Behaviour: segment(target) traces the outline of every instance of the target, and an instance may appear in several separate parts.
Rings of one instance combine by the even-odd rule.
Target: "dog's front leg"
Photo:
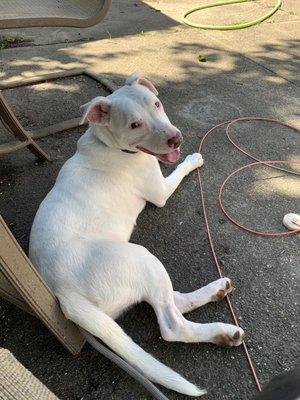
[[[162,179],[161,184],[157,186],[160,188],[159,192],[158,194],[156,189],[156,199],[149,200],[159,207],[163,207],[168,199],[174,192],[177,188],[185,176],[187,176],[190,172],[199,167],[203,166],[203,159],[200,153],[196,153],[187,156],[183,162],[179,164],[176,168],[169,176],[165,178],[162,175]]]

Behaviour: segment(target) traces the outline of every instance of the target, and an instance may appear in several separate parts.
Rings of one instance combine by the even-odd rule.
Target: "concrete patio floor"
[[[146,2],[130,1],[115,1],[106,21],[86,31],[71,29],[29,29],[17,33],[34,41],[25,46],[1,50],[0,75],[2,81],[6,82],[40,73],[82,67],[121,84],[129,73],[137,69],[154,82],[172,122],[181,129],[185,138],[182,148],[183,156],[196,151],[204,132],[216,124],[237,116],[252,115],[274,118],[299,126],[299,61],[299,3],[286,0],[281,10],[268,22],[242,31],[220,32],[196,30],[179,24],[179,17],[184,9],[199,4],[194,0],[184,2],[167,0]],[[238,229],[225,219],[217,204],[218,189],[223,179],[233,170],[251,161],[235,150],[225,138],[221,128],[207,140],[203,152],[205,162],[203,173],[210,222],[217,251],[225,275],[231,277],[237,290],[231,296],[241,325],[247,332],[247,344],[262,386],[275,375],[294,367],[299,353],[299,318],[297,314],[297,286],[300,260],[299,237],[269,238],[253,236]],[[7,348],[62,400],[127,399],[150,399],[149,395],[134,381],[87,345],[77,359],[69,355],[40,322],[0,299],[0,345]],[[188,177],[163,209],[148,206],[139,218],[132,240],[147,247],[165,264],[176,290],[189,291],[218,278],[211,256],[201,212],[197,176],[194,172]],[[227,349],[201,344],[166,343],[161,339],[154,313],[148,305],[142,303],[123,316],[119,322],[129,335],[146,350],[200,386],[208,389],[208,400],[248,400],[257,392],[242,348]],[[23,150],[0,158],[0,211],[22,247],[27,251],[30,228],[38,206],[52,186],[62,163],[75,152],[77,140],[85,130],[81,127],[40,140],[39,144],[51,155],[51,162],[37,165],[29,151]],[[225,201],[229,211],[245,224],[258,229],[283,230],[281,223],[284,213],[299,211],[300,186],[299,177],[262,167],[245,171],[232,179],[225,193]],[[89,78],[77,77],[5,91],[5,96],[25,126],[35,128],[78,116],[80,105],[105,90]],[[234,126],[233,137],[244,147],[261,159],[299,159],[300,137],[298,132],[266,123],[249,122]],[[196,322],[231,321],[226,300],[195,311],[186,317]],[[257,2],[234,7],[226,22],[243,20],[255,15]],[[263,0],[258,7],[260,14],[273,2]],[[172,399],[183,399],[181,395],[162,389]],[[204,15],[210,23],[213,15],[211,10]],[[204,55],[207,62],[198,62],[198,54]],[[10,137],[1,131],[0,142]],[[164,173],[168,175],[174,167],[164,167]],[[226,19],[218,13],[219,22]]]

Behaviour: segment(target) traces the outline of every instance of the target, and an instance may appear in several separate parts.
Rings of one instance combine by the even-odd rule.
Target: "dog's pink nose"
[[[174,137],[168,140],[168,146],[172,148],[174,148],[174,149],[179,147],[181,142],[180,138],[177,136]]]
[[[181,143],[182,139],[181,138],[181,134],[179,134],[169,139],[168,140],[167,142],[169,147],[175,149],[179,147]]]
[[[177,128],[173,126],[168,126],[164,131],[165,136],[166,134],[167,143],[170,148],[175,149],[179,147],[182,141],[182,136],[181,132]]]

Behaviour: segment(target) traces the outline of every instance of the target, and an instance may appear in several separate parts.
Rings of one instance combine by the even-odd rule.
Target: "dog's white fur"
[[[168,137],[181,134],[170,122],[156,96],[156,90],[149,81],[136,74],[128,78],[126,85],[106,98],[98,97],[84,107],[86,117],[90,122],[90,127],[78,142],[76,154],[64,164],[59,174],[55,185],[40,206],[33,224],[30,241],[30,258],[59,300],[62,310],[68,318],[102,340],[112,349],[142,371],[151,380],[179,392],[192,396],[201,396],[204,392],[172,370],[159,362],[133,342],[114,320],[131,305],[143,301],[150,303],[154,308],[163,338],[168,341],[205,342],[233,345],[239,345],[243,339],[243,330],[232,325],[221,323],[198,324],[184,319],[183,314],[207,303],[222,298],[233,289],[228,278],[220,279],[191,293],[174,292],[169,276],[161,262],[144,247],[128,242],[138,216],[148,200],[161,208],[187,174],[204,163],[199,153],[188,156],[167,178],[163,177],[156,157],[138,150],[136,154],[124,153],[120,149],[135,150],[140,147],[159,155],[174,151],[167,144]],[[137,122],[132,129],[132,122]]]

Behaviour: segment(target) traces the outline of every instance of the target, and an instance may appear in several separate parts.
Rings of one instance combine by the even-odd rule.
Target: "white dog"
[[[157,96],[157,91],[150,81],[135,73],[128,78],[124,86],[107,97],[97,97],[84,106],[84,118],[89,121],[89,128],[78,142],[76,154],[65,163],[59,174],[55,185],[40,206],[33,224],[30,241],[30,258],[59,300],[62,309],[66,317],[99,338],[123,358],[139,369],[151,380],[181,393],[193,396],[199,396],[205,393],[178,374],[155,359],[131,340],[114,320],[131,305],[145,300],[154,308],[163,338],[168,341],[197,342],[208,342],[232,346],[241,345],[244,335],[243,329],[230,324],[218,323],[201,324],[188,321],[183,314],[227,295],[232,290],[231,281],[227,278],[220,279],[191,293],[175,292],[167,272],[161,262],[145,248],[129,242],[130,237],[138,216],[148,201],[162,208],[185,176],[204,163],[199,153],[190,155],[165,179],[161,172],[158,160],[168,163],[176,162],[180,157],[179,147],[182,140],[181,132],[171,124]]]

